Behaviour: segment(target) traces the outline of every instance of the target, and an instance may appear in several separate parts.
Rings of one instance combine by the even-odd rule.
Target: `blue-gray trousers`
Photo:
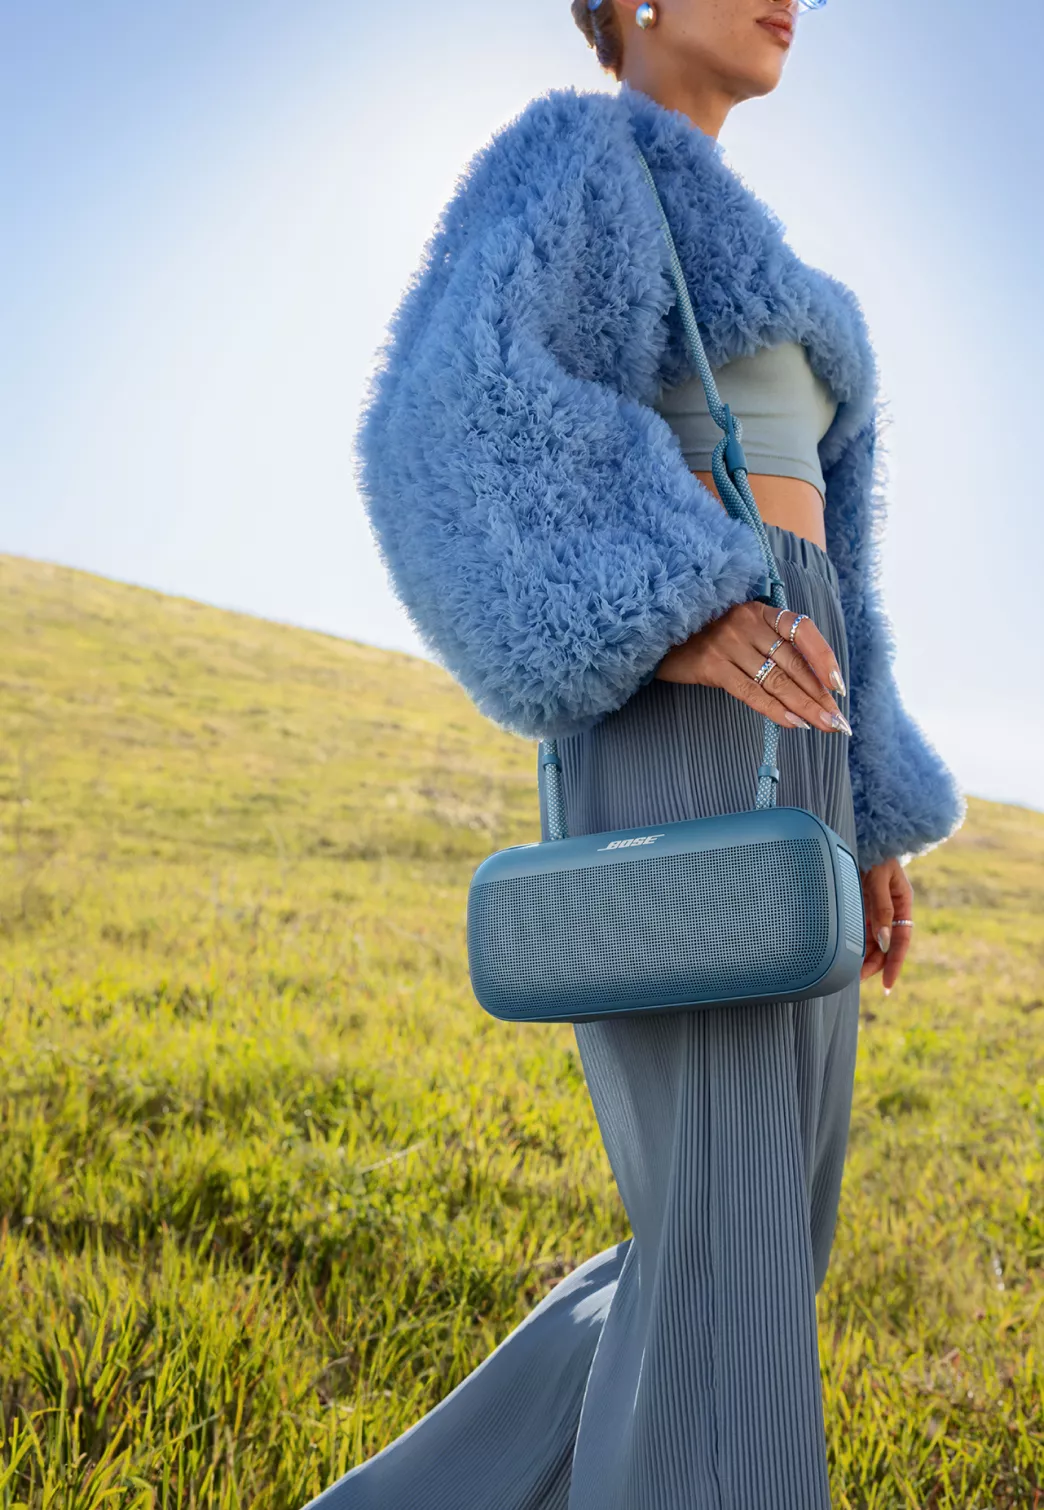
[[[859,1009],[859,981],[839,993],[805,1002],[600,1019],[574,1025],[578,1048],[602,1137],[634,1236],[591,1258],[559,1283],[458,1387],[403,1435],[312,1502],[323,1510],[830,1510],[814,1298],[828,1268],[850,1121]],[[558,740],[571,834],[655,824],[752,807],[763,725],[750,709],[721,690],[653,680],[589,733]],[[854,847],[854,819],[844,734],[788,729],[781,734],[779,802],[816,811]],[[811,614],[851,680],[835,569],[824,551],[788,530],[767,526],[792,606]],[[540,821],[547,837],[543,786]]]

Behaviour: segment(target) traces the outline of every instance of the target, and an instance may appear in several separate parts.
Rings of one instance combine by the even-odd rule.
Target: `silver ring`
[[[914,921],[911,919],[892,919],[892,926],[914,926]]]
[[[766,659],[753,678],[756,683],[760,685],[765,679],[769,673],[777,664],[770,656]]]
[[[770,648],[768,655],[771,657],[777,648],[785,642],[783,637],[778,637]]]
[[[795,645],[795,637],[798,626],[801,622],[809,617],[807,614],[798,614],[790,628],[788,637],[791,644]]]
[[[779,609],[775,617],[773,625],[774,632],[779,633],[779,622],[782,615],[786,612],[791,611],[786,607]]]

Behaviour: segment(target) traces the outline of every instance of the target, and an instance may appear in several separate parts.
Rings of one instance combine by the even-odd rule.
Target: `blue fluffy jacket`
[[[952,776],[900,702],[892,671],[893,643],[876,582],[885,503],[880,475],[876,362],[858,301],[844,285],[795,256],[776,217],[724,162],[722,146],[685,118],[626,86],[617,93],[554,92],[533,102],[474,159],[447,208],[394,320],[359,431],[360,485],[379,549],[396,592],[422,637],[487,715],[512,732],[540,738],[583,731],[626,702],[671,647],[759,589],[763,565],[753,530],[730,516],[686,466],[676,437],[650,405],[661,389],[691,375],[655,205],[632,147],[637,138],[658,181],[712,366],[779,341],[799,341],[840,404],[819,449],[825,480],[827,550],[837,569],[850,652],[850,761],[861,867],[919,852],[951,833],[964,811]]]

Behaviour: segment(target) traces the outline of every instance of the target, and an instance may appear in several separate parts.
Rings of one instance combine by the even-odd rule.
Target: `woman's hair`
[[[593,11],[588,8],[588,0],[571,0],[571,10],[574,21],[594,50],[601,66],[618,78],[623,59],[623,39],[620,23],[613,0],[602,0],[598,7]]]

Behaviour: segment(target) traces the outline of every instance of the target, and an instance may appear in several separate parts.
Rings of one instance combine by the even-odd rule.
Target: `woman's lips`
[[[769,18],[758,20],[758,24],[768,31],[781,42],[781,46],[790,47],[792,39],[792,31],[791,26],[782,21]]]

